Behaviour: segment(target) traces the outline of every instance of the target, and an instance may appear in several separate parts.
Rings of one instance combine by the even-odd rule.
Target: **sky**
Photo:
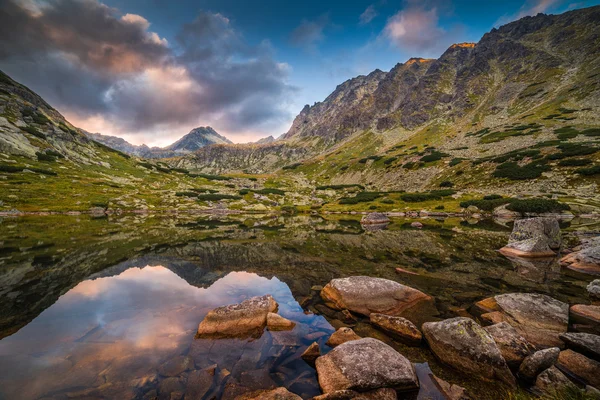
[[[476,42],[490,29],[526,16],[542,13],[557,14],[568,10],[600,4],[600,0],[490,0],[486,1],[442,0],[292,1],[188,0],[0,0],[0,69],[36,92],[63,114],[72,124],[88,131],[121,137],[134,144],[166,146],[198,126],[210,126],[236,143],[250,142],[271,135],[276,137],[286,132],[304,105],[322,101],[344,80],[379,69],[386,71],[412,57],[437,58],[453,43]]]

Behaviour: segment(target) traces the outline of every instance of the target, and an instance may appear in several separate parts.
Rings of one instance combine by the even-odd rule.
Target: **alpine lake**
[[[410,219],[395,219],[381,229],[367,229],[360,224],[360,215],[302,215],[290,216],[240,215],[126,215],[96,218],[86,215],[25,216],[0,219],[0,399],[171,399],[174,392],[187,399],[233,399],[244,392],[282,386],[306,399],[321,394],[315,370],[299,356],[315,340],[323,353],[331,349],[324,343],[337,328],[349,325],[360,336],[381,339],[413,362],[422,387],[412,398],[443,399],[429,378],[431,373],[466,388],[477,399],[506,399],[508,389],[498,383],[481,382],[439,363],[427,347],[408,347],[371,326],[367,319],[355,315],[351,321],[340,312],[326,308],[318,292],[333,278],[361,275],[391,279],[433,296],[441,319],[467,315],[474,302],[498,294],[515,292],[542,293],[571,304],[588,302],[585,286],[594,278],[560,267],[557,259],[519,260],[506,258],[496,251],[506,244],[513,223],[509,221],[420,218],[423,228],[412,228]],[[243,339],[196,339],[198,325],[210,310],[267,293],[278,302],[280,315],[296,323],[292,331],[272,332],[266,329],[259,337]],[[565,237],[600,229],[600,221],[574,219],[560,223]],[[526,387],[518,394],[527,397]],[[211,374],[200,373],[209,367]]]

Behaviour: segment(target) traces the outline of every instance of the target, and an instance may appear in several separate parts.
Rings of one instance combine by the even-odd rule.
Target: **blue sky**
[[[491,28],[537,12],[560,13],[571,9],[597,5],[600,1],[522,0],[486,1],[440,0],[318,1],[287,2],[268,0],[258,2],[229,0],[179,1],[157,0],[30,0],[23,2],[8,0],[4,13],[0,13],[0,22],[20,21],[14,39],[0,34],[0,68],[42,95],[76,125],[88,130],[120,136],[136,144],[167,145],[198,125],[210,125],[237,143],[284,133],[303,106],[322,100],[344,80],[376,69],[387,70],[411,57],[437,58],[452,43],[477,41]]]

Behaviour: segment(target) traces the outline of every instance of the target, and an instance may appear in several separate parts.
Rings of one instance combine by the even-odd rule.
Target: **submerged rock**
[[[373,212],[366,215],[362,217],[361,221],[361,224],[369,225],[370,224],[385,224],[390,222],[390,220],[385,214],[377,212]]]
[[[511,256],[530,257],[550,257],[555,255],[554,249],[559,249],[561,242],[560,228],[557,220],[553,218],[530,218],[526,219],[516,220],[507,245],[500,250],[503,254]]]
[[[449,400],[470,400],[465,388],[458,385],[449,383],[434,375],[432,375],[432,379],[445,398]]]
[[[194,363],[191,357],[184,356],[179,356],[171,359],[162,364],[158,368],[158,372],[160,375],[168,377],[177,376],[186,371],[194,367]]]
[[[209,312],[199,326],[196,337],[199,338],[215,338],[238,337],[260,336],[266,326],[268,313],[277,311],[278,305],[271,295],[267,295],[250,298],[241,303],[219,307]]]
[[[564,341],[568,347],[597,361],[600,361],[600,336],[587,333],[571,333],[560,334],[560,339]]]
[[[392,388],[405,391],[417,389],[419,385],[414,369],[410,361],[391,347],[380,341],[370,337],[345,343],[337,347],[326,355],[319,357],[316,362],[319,383],[324,394],[342,390],[355,390],[361,392],[383,388]]]
[[[387,279],[359,276],[347,277],[349,278],[334,279],[327,284],[320,293],[327,306],[341,310],[346,309],[356,313],[368,316],[372,313],[379,313],[388,315],[405,317],[414,323],[418,323],[428,316],[437,315],[437,310],[434,303],[434,299],[418,290]]]
[[[317,342],[314,342],[302,353],[301,358],[310,365],[314,367],[316,359],[321,356],[320,350],[319,346]]]
[[[525,379],[534,380],[538,374],[554,365],[558,359],[560,353],[560,349],[556,347],[538,351],[525,358],[519,369],[519,376]]]
[[[235,400],[302,400],[302,398],[294,393],[290,392],[284,387],[280,387],[272,390],[260,390],[253,392],[240,395],[235,397]]]
[[[269,330],[273,331],[290,330],[294,328],[296,324],[293,322],[277,314],[271,312],[267,314],[267,326]]]
[[[516,331],[516,329],[506,322],[501,322],[484,328],[493,338],[497,345],[503,357],[506,361],[509,367],[518,367],[526,357],[530,355],[535,349],[531,344]]]
[[[482,379],[490,381],[498,380],[512,387],[516,386],[516,382],[498,348],[492,336],[473,320],[468,318],[459,317],[437,322],[429,322],[422,325],[423,333],[433,353],[443,362],[466,374],[473,374]]]
[[[341,327],[331,335],[326,344],[331,347],[335,347],[340,345],[349,341],[361,339],[361,337],[356,334],[351,328],[345,327]]]
[[[421,333],[414,324],[405,318],[401,317],[397,317],[376,313],[372,313],[370,316],[370,322],[390,335],[399,340],[407,344],[417,346],[421,343],[422,337]]]
[[[511,293],[488,298],[476,303],[476,308],[488,313],[480,316],[486,320],[492,320],[496,322],[506,322],[513,326],[525,339],[538,348],[555,347],[565,347],[558,335],[567,332],[569,316],[569,305],[549,296],[540,294],[516,293]]]
[[[600,246],[586,247],[579,251],[571,253],[563,257],[560,261],[561,265],[573,270],[583,273],[594,275],[600,275]]]
[[[600,363],[572,350],[568,349],[561,352],[558,358],[557,367],[563,371],[573,376],[578,378],[587,384],[597,388],[600,387]]]

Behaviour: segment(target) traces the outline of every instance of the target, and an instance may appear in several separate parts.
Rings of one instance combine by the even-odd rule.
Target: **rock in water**
[[[390,335],[403,342],[410,345],[417,346],[421,343],[422,338],[422,334],[412,322],[402,317],[397,317],[385,315],[384,314],[372,313],[370,316],[370,322]]]
[[[374,212],[367,215],[365,215],[361,220],[361,224],[369,225],[370,224],[385,224],[390,222],[390,220],[385,214],[376,212]]]
[[[471,319],[462,317],[458,317],[438,322],[429,322],[422,325],[423,333],[433,353],[443,362],[467,374],[473,374],[487,381],[498,380],[503,382],[512,387],[516,386],[515,379],[511,373],[494,340],[481,326]]]
[[[592,275],[600,275],[600,246],[594,246],[592,247],[588,247],[576,252],[571,253],[563,257],[560,261],[561,265],[573,270]]]
[[[376,339],[370,337],[345,343],[337,347],[326,355],[319,357],[316,361],[316,366],[320,387],[325,394],[341,390],[354,390],[362,392],[386,387],[404,391],[414,390],[420,387],[413,367],[409,360],[388,345]]]
[[[235,400],[303,400],[300,396],[290,392],[284,387],[281,387],[276,389],[270,390],[261,390],[241,395],[235,397]]]
[[[219,338],[261,336],[267,322],[267,316],[269,312],[276,312],[278,305],[271,295],[267,295],[250,298],[242,302],[242,303],[219,307],[209,312],[199,326],[196,337],[199,338]]]
[[[569,308],[567,304],[546,295],[521,293],[511,293],[488,298],[476,303],[476,307],[489,313],[481,315],[483,319],[492,320],[499,322],[506,322],[513,326],[521,335],[537,348],[558,347],[565,347],[558,335],[567,332],[569,316]]]
[[[560,353],[560,349],[556,347],[538,351],[525,358],[519,369],[519,376],[529,380],[534,380],[538,374],[554,365],[558,359]]]
[[[559,249],[561,242],[560,228],[557,220],[553,218],[531,218],[529,219],[516,220],[507,245],[500,250],[504,254],[509,256],[532,257],[551,257],[555,255],[554,249]]]
[[[509,367],[518,367],[526,357],[530,355],[535,349],[533,345],[532,345],[524,338],[509,324],[505,322],[501,322],[484,328],[493,338],[497,345],[503,357],[506,361]]]
[[[588,357],[600,362],[600,336],[587,333],[566,333],[560,335],[560,339],[564,341],[568,347]]]
[[[581,379],[585,383],[597,388],[600,387],[600,362],[595,361],[581,354],[568,349],[561,352],[558,359],[557,367],[566,373]]]
[[[346,327],[342,327],[332,334],[326,343],[329,347],[335,347],[340,345],[349,341],[361,339],[361,337],[356,334],[351,328]]]
[[[316,359],[321,356],[320,350],[319,346],[317,342],[314,342],[302,353],[301,358],[310,365],[314,367]]]
[[[417,325],[429,316],[438,314],[433,298],[415,289],[390,280],[363,276],[355,276],[347,278],[334,279],[327,284],[320,293],[327,306],[341,310],[346,309],[356,313],[368,316],[372,313],[379,313],[388,315],[405,317]]]
[[[270,312],[267,316],[267,326],[270,331],[275,331],[290,330],[294,328],[296,324],[293,322],[277,314]]]

